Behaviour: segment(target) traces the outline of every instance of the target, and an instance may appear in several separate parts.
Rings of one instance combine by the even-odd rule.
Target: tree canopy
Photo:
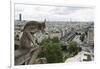
[[[57,37],[52,38],[54,39],[51,39],[47,38],[49,39],[44,39],[41,43],[41,45],[43,48],[42,52],[40,53],[39,57],[45,57],[46,58],[48,63],[58,63],[63,61],[63,57],[61,49],[59,45],[59,41]]]

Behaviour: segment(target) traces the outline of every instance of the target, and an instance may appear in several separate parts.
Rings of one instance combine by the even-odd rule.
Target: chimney
[[[20,12],[19,17],[19,21],[22,21],[22,16]]]

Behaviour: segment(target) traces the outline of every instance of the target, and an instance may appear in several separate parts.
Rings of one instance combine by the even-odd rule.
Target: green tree
[[[88,31],[85,31],[86,38],[88,35]]]
[[[55,37],[51,40],[55,43],[59,43],[59,41],[58,37]]]
[[[61,49],[59,45],[59,43],[57,43],[59,41],[57,39],[57,42],[55,40],[53,39],[45,39],[41,42],[41,46],[43,46],[42,52],[39,54],[39,57],[46,57],[48,63],[58,63],[63,61],[63,57]]]
[[[85,38],[85,34],[81,34],[80,39],[82,42],[83,42]]]
[[[77,42],[73,42],[73,41],[69,43],[69,47],[68,50],[70,54],[72,54],[73,57],[75,55],[82,50],[82,48],[77,46],[78,45]]]
[[[70,42],[69,44],[69,48],[68,49],[70,53],[76,52],[77,48],[77,43],[75,42]]]

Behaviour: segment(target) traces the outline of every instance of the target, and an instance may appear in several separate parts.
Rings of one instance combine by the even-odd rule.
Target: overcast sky
[[[45,6],[41,5],[43,6],[37,5],[29,5],[19,4],[15,4],[15,19],[17,19],[18,21],[20,12],[22,15],[22,19],[25,20],[34,20],[43,21],[45,19],[48,21],[71,21],[69,20],[74,21],[93,21],[94,17],[94,8],[92,7],[86,7],[76,6],[78,7],[72,6],[63,6],[65,7],[59,6]]]

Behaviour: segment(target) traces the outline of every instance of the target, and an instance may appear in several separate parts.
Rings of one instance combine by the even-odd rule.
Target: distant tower
[[[70,22],[72,22],[71,18],[70,17]]]
[[[45,17],[44,24],[46,22],[46,18]]]
[[[20,12],[19,17],[19,21],[22,21],[22,16]]]

